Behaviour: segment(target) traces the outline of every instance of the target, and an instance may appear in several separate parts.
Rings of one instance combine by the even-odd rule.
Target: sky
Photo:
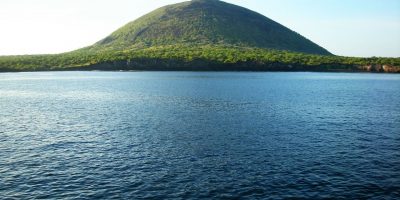
[[[40,54],[59,53],[69,51],[88,46],[102,39],[123,25],[161,6],[181,2],[183,0],[0,0],[0,55]],[[337,55],[363,57],[379,56],[384,57],[400,57],[400,0],[224,0],[227,2],[242,6],[260,13],[297,32]]]

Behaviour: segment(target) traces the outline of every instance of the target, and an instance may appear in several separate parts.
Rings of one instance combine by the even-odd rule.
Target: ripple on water
[[[356,198],[395,199],[400,196],[400,120],[400,80],[399,75],[323,73],[227,73],[151,72],[132,73],[102,72],[44,72],[42,73],[0,74],[0,196],[13,199],[41,198],[46,199],[102,199],[106,198],[141,199],[220,199],[341,198],[352,199]]]

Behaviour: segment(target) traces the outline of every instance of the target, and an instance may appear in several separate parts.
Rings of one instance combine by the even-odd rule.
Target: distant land
[[[93,45],[73,51],[59,54],[37,55],[0,56],[0,72],[71,70],[166,70],[209,71],[235,70],[240,71],[332,71],[355,72],[381,72],[400,73],[400,58],[388,58],[376,57],[366,58],[335,56],[325,49],[299,34],[260,14],[239,6],[216,0],[193,0],[160,8],[143,16],[138,19],[127,24]]]

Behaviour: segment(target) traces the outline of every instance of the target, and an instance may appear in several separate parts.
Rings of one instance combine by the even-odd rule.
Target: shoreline
[[[222,72],[248,72],[261,73],[265,72],[278,73],[330,73],[349,73],[372,74],[400,74],[400,72],[386,72],[372,71],[358,70],[360,71],[352,70],[232,70],[228,69],[224,70],[209,70],[205,69],[205,70],[200,69],[196,70],[178,69],[158,69],[150,70],[152,69],[144,70],[139,69],[135,70],[109,70],[87,69],[77,69],[69,70],[71,69],[62,70],[58,69],[56,70],[37,70],[5,71],[0,71],[0,73],[22,73],[31,72],[29,73],[36,72],[217,72],[215,73]]]

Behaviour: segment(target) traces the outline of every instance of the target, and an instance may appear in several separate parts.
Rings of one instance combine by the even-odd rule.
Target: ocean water
[[[393,199],[400,198],[400,74],[336,73],[173,72],[37,72],[33,73],[0,73],[0,199],[258,199],[303,198],[356,198]]]

